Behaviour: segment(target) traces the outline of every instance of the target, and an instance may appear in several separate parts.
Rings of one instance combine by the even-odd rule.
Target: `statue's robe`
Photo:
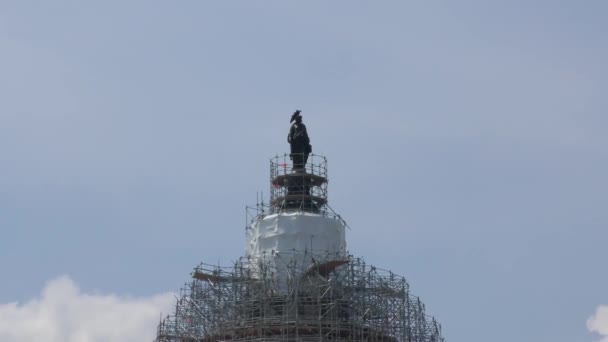
[[[290,144],[291,148],[291,156],[293,163],[294,169],[300,168],[304,168],[308,158],[308,156],[312,151],[309,138],[307,133],[306,126],[302,123],[296,123],[298,122],[292,124],[287,139]]]

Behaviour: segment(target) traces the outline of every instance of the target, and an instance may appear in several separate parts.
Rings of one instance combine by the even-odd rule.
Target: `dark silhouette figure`
[[[308,159],[308,157],[312,150],[306,128],[302,121],[301,110],[296,110],[292,115],[290,122],[292,123],[287,139],[291,147],[291,152],[290,157],[293,162],[293,167],[294,171],[299,170],[304,170]]]

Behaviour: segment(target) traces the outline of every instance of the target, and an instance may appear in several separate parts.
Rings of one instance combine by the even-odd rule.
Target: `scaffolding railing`
[[[277,155],[270,160],[271,180],[278,176],[294,173],[298,170],[295,169],[291,159],[292,154],[284,154],[282,155]],[[303,172],[308,174],[315,175],[327,178],[327,157],[310,153],[307,158],[307,162],[304,167]]]

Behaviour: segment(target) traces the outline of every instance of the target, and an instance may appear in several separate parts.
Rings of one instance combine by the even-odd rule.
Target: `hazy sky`
[[[608,341],[608,93],[608,1],[283,1],[17,1],[0,1],[0,341],[33,342],[44,336],[49,342],[130,341],[151,341],[160,312],[175,302],[170,292],[178,290],[198,261],[227,264],[244,253],[245,205],[255,203],[257,191],[268,191],[269,157],[287,152],[286,136],[292,111],[301,108],[315,152],[329,157],[330,204],[353,228],[346,233],[350,252],[377,266],[404,275],[442,325],[447,341],[494,342],[530,341],[579,342]]]

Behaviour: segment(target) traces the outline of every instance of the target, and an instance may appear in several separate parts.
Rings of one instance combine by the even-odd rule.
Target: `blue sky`
[[[179,288],[199,261],[228,263],[244,253],[244,205],[255,203],[257,191],[268,191],[268,158],[289,148],[285,140],[292,110],[302,108],[314,151],[329,157],[330,204],[353,228],[346,234],[351,253],[405,276],[443,326],[447,341],[596,341],[608,333],[608,284],[607,259],[608,231],[608,137],[608,95],[608,3],[601,1],[538,1],[380,1],[255,1],[215,2],[118,1],[76,2],[3,1],[0,5],[0,76],[0,317],[23,321],[28,303],[43,303],[58,286],[74,296],[152,300]],[[0,335],[10,342],[30,341],[25,337],[0,325]]]

